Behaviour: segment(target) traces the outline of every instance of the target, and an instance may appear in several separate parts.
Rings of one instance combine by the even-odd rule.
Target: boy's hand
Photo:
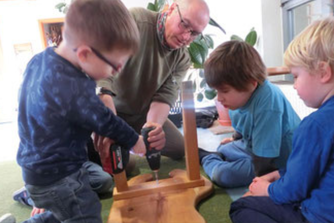
[[[145,155],[146,153],[146,147],[142,136],[139,136],[139,137],[137,141],[132,150],[133,150],[133,152],[141,156]]]
[[[243,195],[242,196],[242,197],[253,196],[253,194],[249,191],[248,191]]]
[[[148,141],[150,145],[150,148],[154,148],[157,150],[162,150],[165,146],[166,141],[165,134],[161,125],[157,123],[152,122],[148,122],[142,127],[155,127],[155,129],[149,132],[149,134]]]
[[[30,216],[32,217],[37,214],[40,214],[45,212],[45,209],[42,209],[35,207],[34,206]]]
[[[231,138],[224,138],[221,142],[220,144],[226,144],[233,141],[234,140],[231,136]]]
[[[249,189],[250,193],[254,196],[269,196],[268,192],[268,188],[270,184],[270,182],[259,177],[255,177],[249,187]]]
[[[260,177],[262,179],[271,183],[272,182],[273,182],[279,179],[280,177],[279,171],[276,170],[276,171],[271,172]]]

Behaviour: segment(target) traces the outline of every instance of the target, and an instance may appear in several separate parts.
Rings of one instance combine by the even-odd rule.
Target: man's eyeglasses
[[[178,5],[176,4],[177,9],[180,19],[179,28],[190,33],[191,37],[193,38],[199,35],[201,35],[202,37],[202,33],[200,32],[195,31],[191,29],[190,25],[185,22],[182,16]]]

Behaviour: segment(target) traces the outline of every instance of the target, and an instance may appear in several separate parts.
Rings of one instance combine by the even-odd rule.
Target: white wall
[[[154,2],[154,0],[122,0],[125,5],[129,8],[134,7],[142,7],[146,8],[149,2]]]
[[[261,3],[262,10],[261,8],[262,20],[261,19],[262,26],[260,40],[262,44],[262,56],[265,63],[267,67],[283,66],[283,55],[284,51],[283,42],[282,19],[281,6],[280,8],[281,0],[261,0],[262,4]]]
[[[214,34],[215,47],[216,46],[225,41],[230,40],[231,35],[235,34],[243,38],[245,37],[252,27],[253,27],[259,32],[261,28],[261,9],[260,0],[254,0],[250,1],[246,0],[218,0],[207,0],[210,10],[210,17],[212,18],[226,30],[226,36],[219,30],[210,25],[206,28],[205,33],[210,34]]]
[[[63,14],[58,12],[54,7],[60,0],[48,0],[24,1],[20,1],[4,1],[0,2],[0,33],[2,45],[3,53],[5,55],[5,62],[8,66],[13,64],[9,61],[15,61],[15,55],[13,52],[13,45],[16,44],[27,43],[31,43],[34,52],[36,53],[42,50],[41,42],[38,25],[38,19],[56,18],[63,17]]]
[[[38,19],[57,18],[64,16],[53,7],[60,1],[58,0],[40,0],[30,1],[18,0],[16,1],[0,1],[0,35],[3,58],[0,76],[0,121],[3,116],[6,116],[6,121],[12,117],[9,117],[17,106],[17,94],[19,85],[21,81],[21,75],[17,65],[17,60],[14,49],[14,45],[17,44],[31,43],[33,53],[37,53],[41,51],[42,47],[38,25]]]
[[[36,0],[32,1],[20,0],[14,1],[0,1],[0,34],[2,51],[5,56],[4,59],[5,73],[12,73],[15,68],[15,55],[13,49],[13,44],[32,43],[33,52],[37,53],[43,50],[41,42],[38,24],[39,19],[57,18],[64,17],[64,14],[59,12],[55,9],[55,4],[63,1],[59,0]],[[136,7],[134,6],[146,7],[148,2],[147,0],[123,0],[124,4],[128,7]]]
[[[282,66],[283,44],[282,28],[281,21],[282,21],[280,4],[281,0],[251,0],[253,1],[245,0],[233,0],[235,1],[227,0],[207,0],[210,10],[210,16],[226,30],[226,35],[222,34],[219,30],[211,26],[206,27],[205,33],[214,35],[215,46],[216,46],[225,41],[230,39],[231,35],[235,34],[243,38],[245,38],[250,29],[254,27],[258,34],[258,41],[256,48],[261,55],[267,67]]]

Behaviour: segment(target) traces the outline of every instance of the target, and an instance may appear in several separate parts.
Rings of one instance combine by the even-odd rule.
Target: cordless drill
[[[161,155],[160,151],[155,149],[156,148],[151,148],[149,147],[148,136],[149,132],[156,128],[154,127],[146,127],[141,129],[141,134],[145,143],[146,149],[146,157],[149,165],[151,169],[154,173],[157,184],[158,184],[158,171],[160,167],[160,163]]]

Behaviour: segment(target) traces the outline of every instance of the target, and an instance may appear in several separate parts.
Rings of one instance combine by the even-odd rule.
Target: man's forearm
[[[111,96],[107,94],[103,94],[99,95],[100,99],[104,104],[107,107],[112,110],[115,115],[117,114],[115,106],[113,100]]]
[[[150,106],[149,113],[148,111],[147,118],[147,122],[151,122],[158,123],[162,126],[165,122],[167,120],[170,109],[170,107],[168,104],[161,102],[152,102]]]

